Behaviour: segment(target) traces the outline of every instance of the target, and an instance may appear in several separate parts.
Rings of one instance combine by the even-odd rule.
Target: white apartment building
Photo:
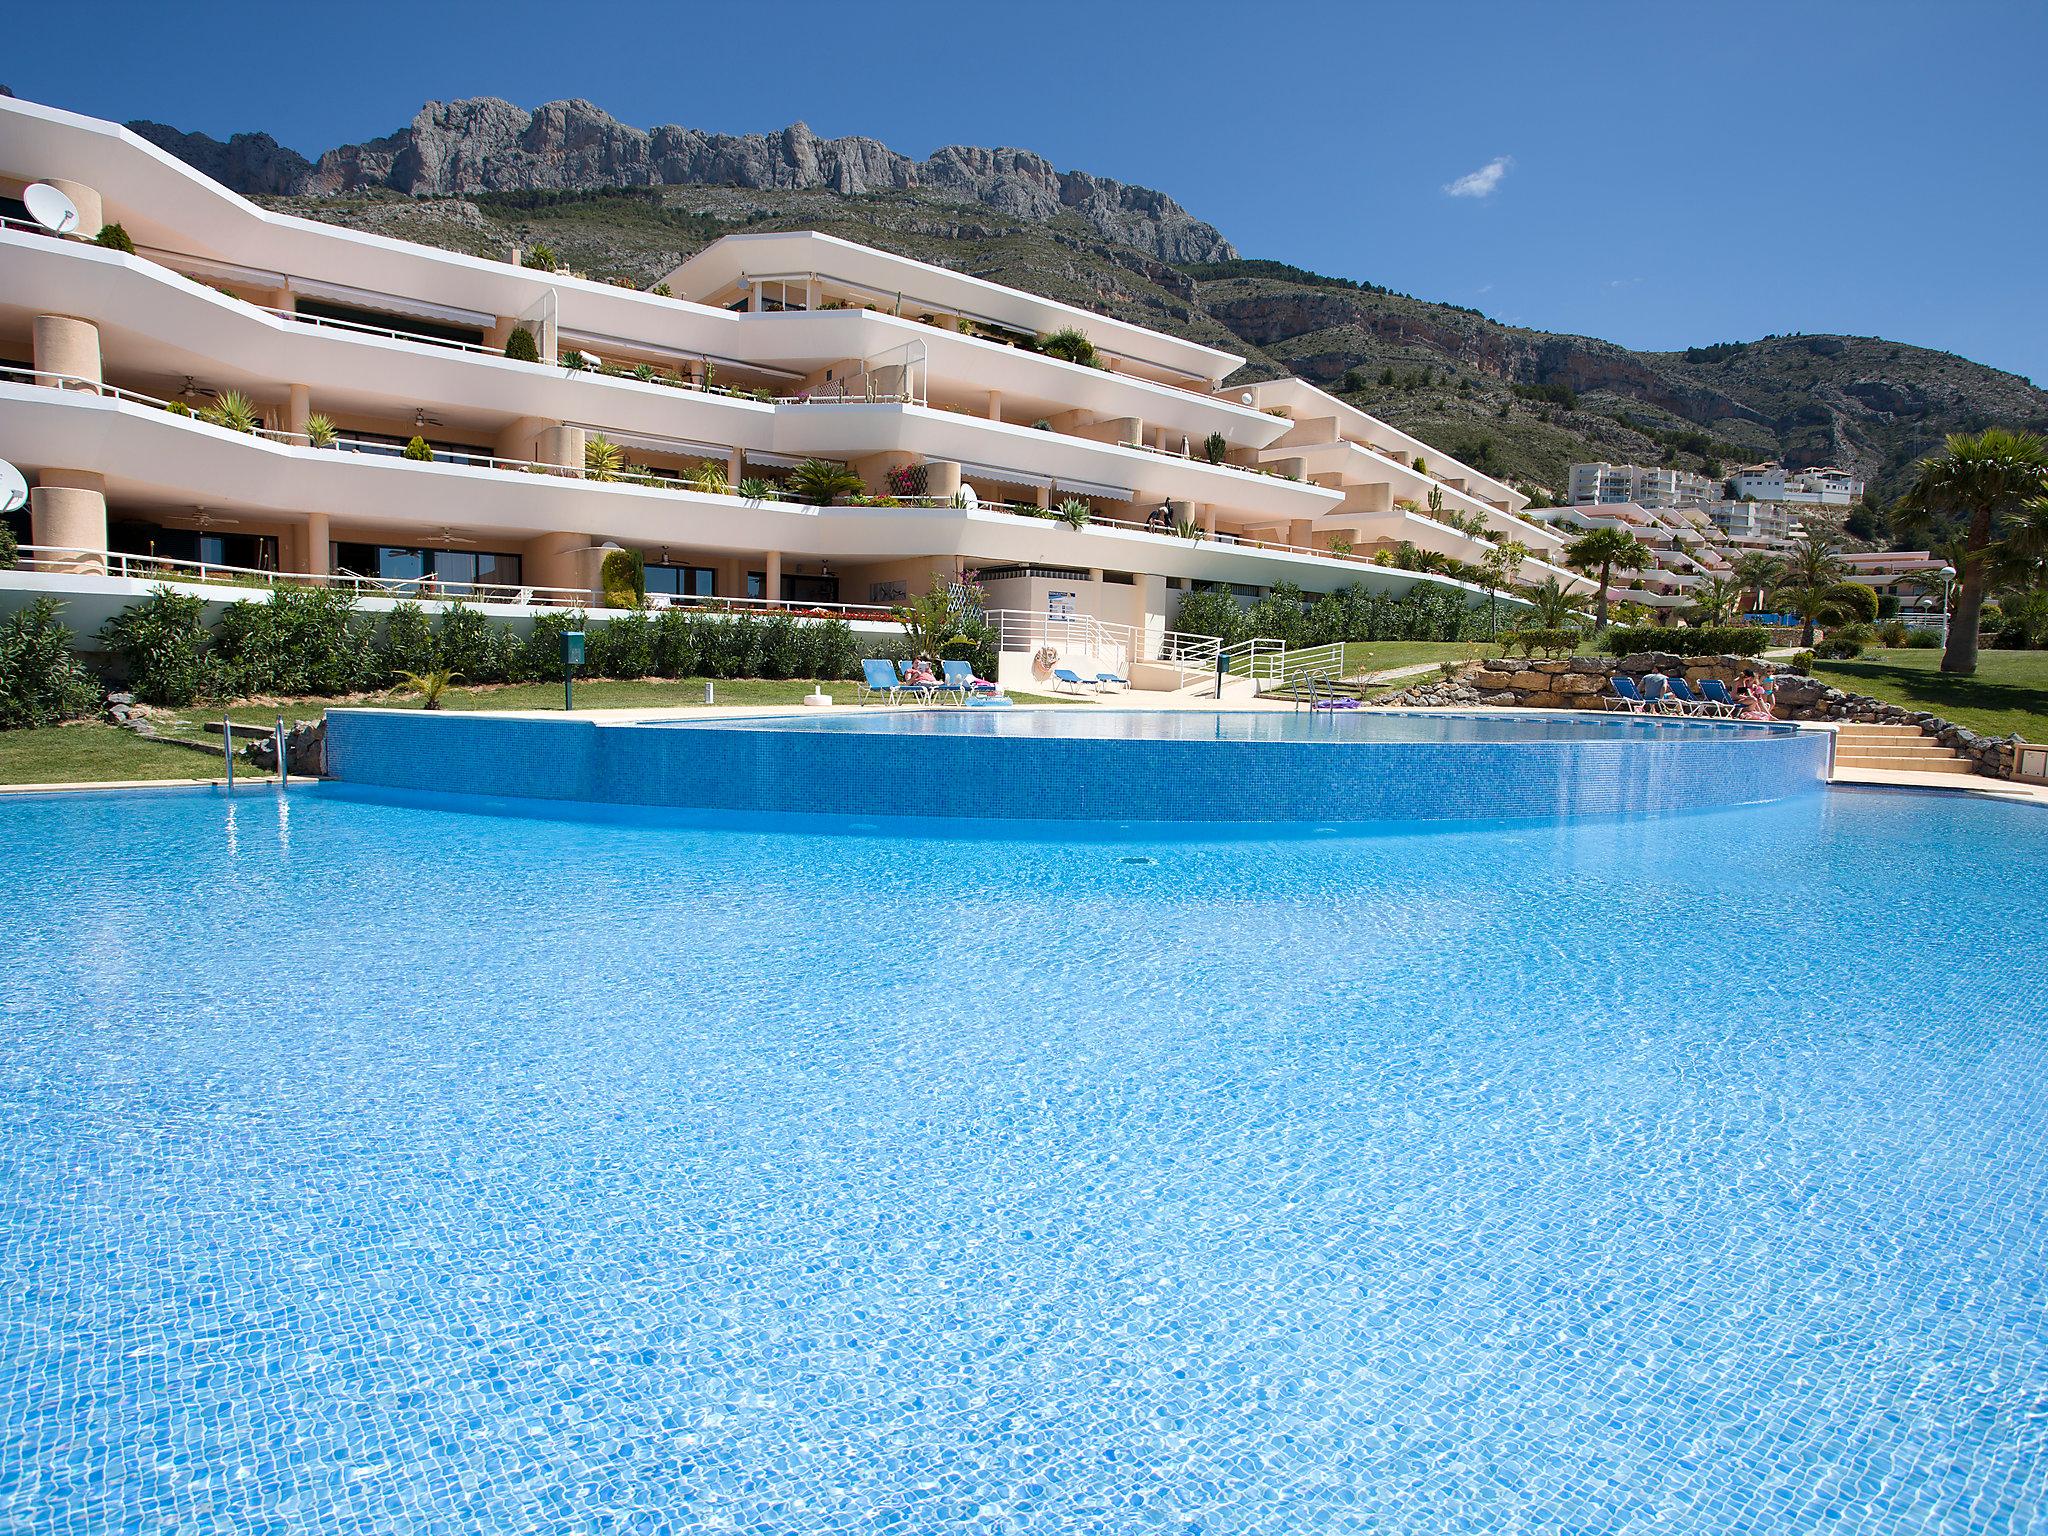
[[[1651,507],[1629,502],[1594,506],[1576,505],[1529,510],[1527,517],[1543,520],[1569,540],[1596,529],[1626,531],[1650,550],[1650,561],[1642,571],[1616,571],[1608,594],[1611,601],[1632,601],[1671,613],[1693,604],[1695,590],[1704,580],[1730,578],[1734,560],[1747,551],[1725,537],[1699,506]]]
[[[1728,490],[1733,498],[1796,506],[1849,507],[1862,498],[1866,483],[1851,472],[1831,467],[1817,467],[1795,471],[1787,470],[1783,465],[1773,462],[1739,468],[1728,477]]]
[[[1712,500],[1720,492],[1720,482],[1699,474],[1666,467],[1600,462],[1571,465],[1566,499],[1576,506],[1632,504],[1655,509]]]
[[[885,616],[886,605],[940,581],[978,580],[990,609],[1082,615],[1140,638],[1170,629],[1181,593],[1214,582],[1249,597],[1285,581],[1319,594],[1353,583],[1394,593],[1427,586],[1479,603],[1482,593],[1444,577],[1374,564],[1374,553],[1406,541],[1476,564],[1492,545],[1470,527],[1521,540],[1531,553],[1522,578],[1587,585],[1557,564],[1565,534],[1522,516],[1526,496],[1297,379],[1227,387],[1237,355],[815,232],[729,235],[678,266],[660,294],[445,251],[263,210],[114,124],[18,100],[0,99],[0,453],[32,481],[21,569],[0,574],[0,607],[53,591],[82,635],[167,573],[351,584],[372,608],[403,597],[466,598],[514,619],[539,604],[592,605],[608,550],[640,550],[652,600]],[[58,189],[78,211],[77,231],[53,237],[23,200],[31,183]],[[821,506],[799,499],[792,477],[824,462],[856,477]],[[1085,336],[1094,365],[1046,353],[1039,341],[1062,330]],[[231,395],[252,403],[244,429],[209,419]],[[214,604],[260,598],[260,586],[198,589]],[[134,242],[133,254],[89,238],[117,223]]]
[[[1799,514],[1787,503],[1760,501],[1735,501],[1717,499],[1705,504],[1704,511],[1729,542],[1764,547],[1786,548],[1803,535],[1804,527]]]

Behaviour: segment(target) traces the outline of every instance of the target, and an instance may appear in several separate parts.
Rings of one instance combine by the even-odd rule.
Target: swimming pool
[[[461,814],[316,790],[0,800],[0,855],[13,895],[0,980],[0,1283],[6,1297],[0,1525],[26,1531],[1442,1532],[2013,1532],[2048,1521],[2047,819],[2029,807],[1838,791],[1695,815],[1310,838],[861,836]]]
[[[327,772],[354,785],[549,801],[754,814],[987,819],[1003,821],[1337,824],[1638,814],[1765,801],[1819,790],[1830,758],[1827,734],[1783,725],[1485,713],[1130,711],[1081,709],[923,710],[873,709],[609,723],[558,715],[514,717],[393,710],[330,710],[327,728]]]

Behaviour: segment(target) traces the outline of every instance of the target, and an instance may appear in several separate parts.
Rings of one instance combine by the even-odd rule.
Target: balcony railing
[[[345,591],[355,596],[417,601],[425,604],[476,603],[524,608],[546,607],[615,612],[587,589],[453,581],[436,577],[382,578],[350,573],[301,573],[83,547],[26,545],[19,547],[16,569],[41,574],[92,575],[155,582],[267,590],[283,587],[303,587]],[[712,613],[895,624],[892,609],[880,605],[685,594],[648,594],[642,611],[657,612],[678,609]]]

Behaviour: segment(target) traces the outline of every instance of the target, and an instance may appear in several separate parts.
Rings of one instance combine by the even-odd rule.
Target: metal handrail
[[[591,591],[575,588],[453,581],[436,577],[385,578],[349,573],[307,573],[272,570],[76,546],[24,545],[19,547],[17,569],[50,574],[90,574],[141,580],[181,581],[193,584],[250,587],[304,586],[349,591],[356,595],[438,603],[473,601],[523,607],[534,606],[606,610]],[[678,594],[651,594],[641,611],[656,612],[679,607],[711,612],[787,616],[800,619],[839,618],[851,621],[898,624],[891,610],[881,605]],[[101,570],[81,573],[70,568],[89,562],[99,563]]]

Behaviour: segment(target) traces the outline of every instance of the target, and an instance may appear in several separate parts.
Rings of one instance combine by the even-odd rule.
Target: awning
[[[613,430],[586,423],[564,423],[581,427],[589,433],[602,436],[617,446],[680,456],[725,460],[732,450],[727,446],[708,444]]]
[[[972,478],[992,480],[1007,484],[1021,485],[1049,489],[1053,483],[1051,477],[985,465],[963,462],[959,466],[963,479]]]
[[[558,348],[592,351],[609,360],[623,356],[657,359],[677,363],[709,362],[722,369],[729,368],[774,378],[796,380],[806,376],[799,372],[703,351],[679,349],[617,336],[557,328]]]
[[[745,462],[773,468],[793,469],[808,461],[806,457],[791,456],[743,448],[742,453]],[[835,459],[825,459],[824,462],[835,463],[843,462]]]
[[[1129,501],[1134,499],[1134,492],[1127,488],[1121,488],[1061,477],[1054,480],[1053,489],[1088,497]]]
[[[353,307],[474,328],[487,331],[497,323],[497,316],[491,314],[368,290],[292,276],[286,285],[293,294]]]

